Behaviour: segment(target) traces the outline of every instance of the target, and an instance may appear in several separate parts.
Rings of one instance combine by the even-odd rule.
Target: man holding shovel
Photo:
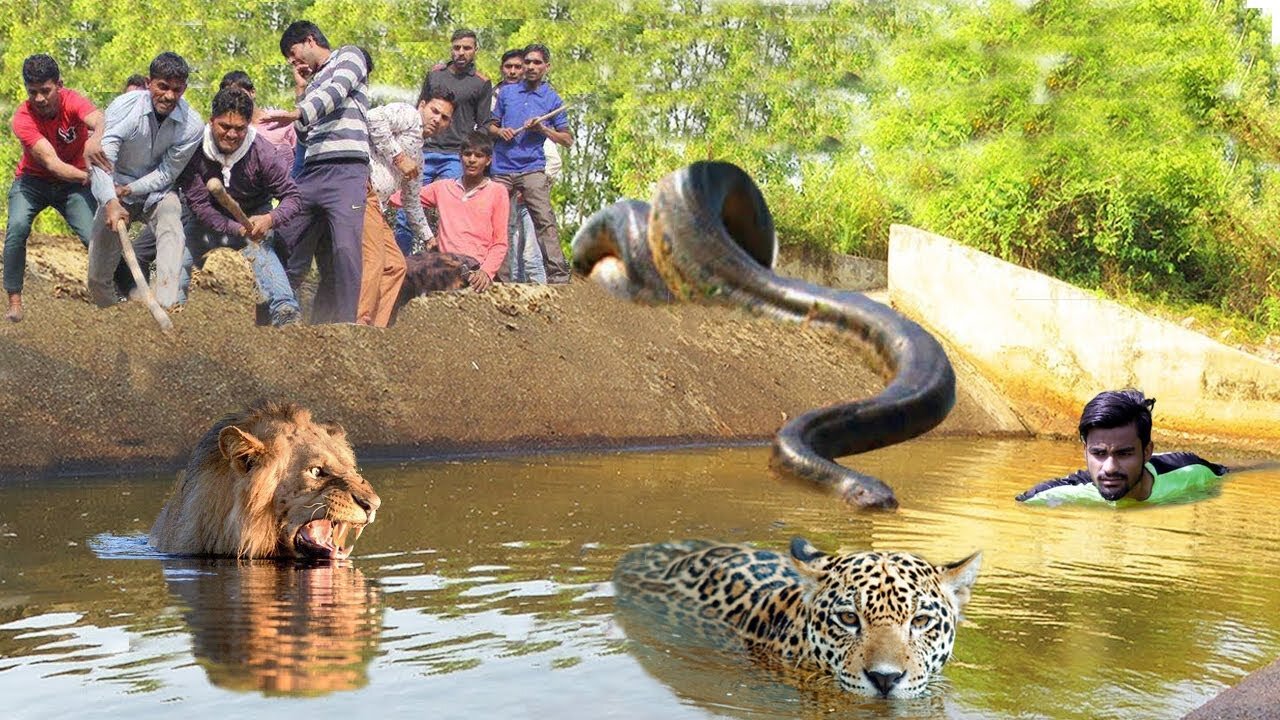
[[[550,52],[544,45],[534,44],[524,50],[524,82],[504,88],[499,96],[487,129],[495,139],[492,167],[493,178],[507,187],[510,193],[510,204],[514,205],[517,190],[523,194],[524,203],[532,217],[543,256],[548,283],[566,283],[570,280],[568,266],[561,247],[550,195],[550,184],[545,173],[546,161],[543,145],[548,138],[560,146],[569,147],[574,141],[564,112],[561,98],[545,79],[550,64]]]
[[[289,158],[253,127],[254,100],[239,87],[229,86],[219,91],[213,99],[210,123],[204,128],[201,146],[179,179],[190,209],[185,226],[189,254],[185,257],[180,277],[179,298],[185,299],[192,263],[201,266],[206,254],[219,247],[239,249],[252,266],[260,297],[265,301],[273,327],[300,322],[301,311],[282,264],[272,247],[276,235],[271,231],[294,218],[301,210],[301,195],[290,174]],[[280,201],[273,210],[271,201]]]
[[[131,92],[118,96],[106,110],[104,134],[89,139],[84,154],[92,167],[91,186],[98,205],[89,244],[88,261],[88,287],[92,300],[102,308],[118,302],[111,278],[123,253],[119,227],[140,219],[156,238],[155,298],[163,308],[179,303],[179,275],[185,250],[181,203],[174,184],[203,139],[203,121],[183,98],[190,70],[184,59],[173,52],[163,52],[150,63],[148,92]]]

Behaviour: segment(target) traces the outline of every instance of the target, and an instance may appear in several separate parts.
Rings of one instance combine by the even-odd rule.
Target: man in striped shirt
[[[356,46],[344,46],[332,51],[326,38],[316,25],[302,19],[285,28],[279,48],[298,76],[309,80],[293,111],[268,111],[262,119],[269,125],[282,126],[293,121],[300,142],[305,148],[304,165],[296,181],[302,196],[302,211],[297,219],[280,229],[280,237],[289,255],[287,264],[290,281],[297,289],[315,257],[321,275],[310,317],[313,323],[356,322],[362,273],[362,234],[369,169],[368,101],[367,84],[370,61],[365,52]]]

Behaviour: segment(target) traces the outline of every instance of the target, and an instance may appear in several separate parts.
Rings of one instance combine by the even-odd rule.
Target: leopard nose
[[[887,697],[892,690],[904,676],[906,672],[884,672],[864,670],[864,674],[882,696]]]

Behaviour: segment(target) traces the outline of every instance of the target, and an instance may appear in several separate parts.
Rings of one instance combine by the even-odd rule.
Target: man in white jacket
[[[433,235],[420,202],[416,202],[420,188],[421,155],[424,139],[438,135],[449,127],[454,107],[454,97],[448,89],[440,89],[428,100],[419,102],[417,108],[402,102],[380,106],[369,110],[368,123],[371,146],[369,195],[367,199],[362,239],[362,278],[356,320],[358,324],[387,327],[405,275],[405,259],[383,214],[390,197],[398,191],[405,200],[404,207],[414,239],[415,253],[427,245]]]

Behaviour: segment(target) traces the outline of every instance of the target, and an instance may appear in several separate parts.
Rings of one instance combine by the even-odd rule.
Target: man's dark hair
[[[219,117],[229,113],[236,113],[248,120],[252,120],[254,109],[254,100],[242,89],[235,86],[228,86],[218,91],[213,98],[211,118]]]
[[[523,61],[525,52],[524,49],[517,48],[515,49],[510,49],[503,53],[501,57],[500,64],[505,64],[506,61],[514,57],[519,58]]]
[[[246,92],[255,92],[255,87],[249,75],[244,70],[233,70],[225,74],[221,80],[219,86],[219,91],[231,87],[238,88]]]
[[[460,154],[472,150],[491,158],[493,154],[493,141],[487,132],[480,131],[471,131],[464,139],[461,147]]]
[[[451,35],[451,42],[468,37],[476,41],[478,46],[478,39],[475,31],[465,28],[459,28]]]
[[[551,61],[551,53],[545,44],[534,43],[525,47],[522,54],[525,56],[532,52],[539,52],[542,56],[543,61],[549,64]]]
[[[124,90],[127,91],[131,88],[136,88],[145,89],[148,84],[147,77],[136,73],[129,76],[124,83]]]
[[[440,99],[449,102],[452,106],[456,107],[457,104],[456,95],[451,89],[443,87],[438,87],[433,89],[429,99]]]
[[[360,51],[366,63],[366,76],[372,74],[374,67],[373,59],[370,53],[362,46],[356,46],[356,49]]]
[[[60,70],[55,60],[47,54],[34,54],[24,60],[22,66],[22,76],[25,84],[42,84],[48,81],[61,82]]]
[[[280,50],[283,56],[288,56],[289,50],[293,45],[304,42],[309,37],[313,38],[320,47],[330,49],[329,42],[319,27],[312,22],[305,20],[299,20],[292,23],[284,30],[280,42]]]
[[[1082,441],[1087,442],[1088,433],[1094,428],[1109,429],[1123,427],[1129,424],[1135,424],[1139,439],[1144,448],[1151,440],[1152,418],[1151,411],[1155,403],[1155,398],[1146,399],[1141,391],[1134,389],[1127,389],[1118,391],[1104,391],[1096,396],[1086,404],[1082,412],[1078,429]]]
[[[152,79],[175,80],[187,82],[190,72],[190,68],[186,61],[179,55],[171,51],[167,51],[155,56],[149,67],[149,75]]]
[[[443,87],[436,87],[431,89],[430,96],[426,94],[426,89],[425,84],[419,96],[418,104],[426,103],[433,99],[441,99],[447,101],[456,109],[457,106],[456,94],[450,89]]]

